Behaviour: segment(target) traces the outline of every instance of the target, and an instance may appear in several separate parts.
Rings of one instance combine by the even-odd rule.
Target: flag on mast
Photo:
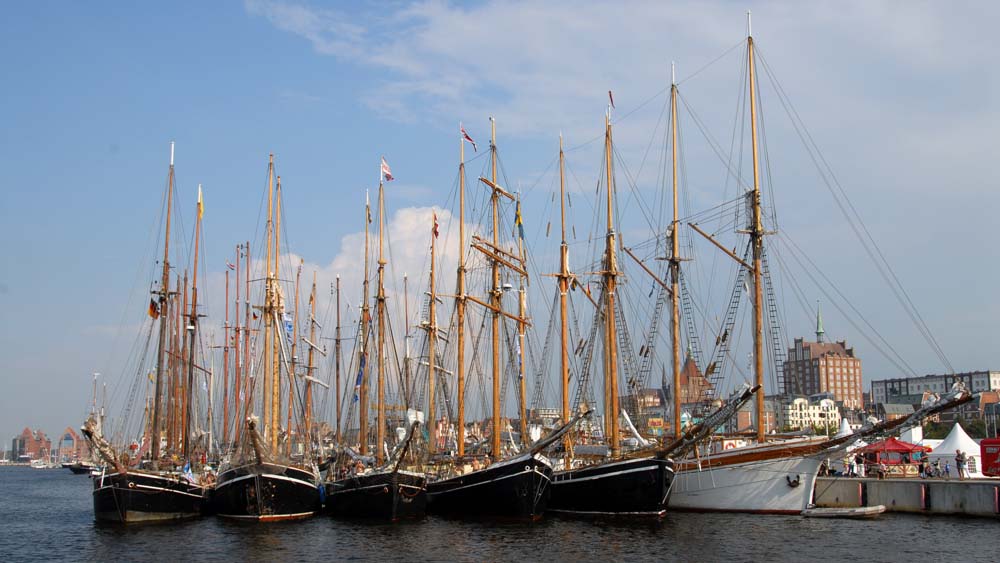
[[[432,232],[435,239],[438,238],[439,234],[439,224],[437,219],[436,212],[434,212],[433,215],[433,228]]]
[[[157,302],[152,298],[150,300],[148,311],[149,316],[153,319],[158,319],[160,315],[159,306]]]
[[[198,198],[197,203],[198,219],[201,219],[203,216],[204,210],[202,194],[202,188],[200,183],[198,189]]]
[[[391,170],[385,158],[382,156],[381,163],[381,173],[385,181],[390,181],[394,180]]]
[[[478,151],[476,143],[466,131],[460,122],[460,130],[464,140],[468,141],[474,147],[474,153]]]
[[[612,109],[616,108],[615,107],[615,106],[611,89],[608,92],[609,97],[609,101]]]
[[[518,231],[519,238],[523,240],[524,238],[523,224],[522,220],[520,203],[519,199],[516,203],[515,220],[515,226],[517,227]]]

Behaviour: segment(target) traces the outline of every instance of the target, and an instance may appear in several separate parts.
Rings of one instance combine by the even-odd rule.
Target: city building
[[[871,385],[871,399],[873,403],[897,402],[894,397],[902,395],[912,395],[921,394],[926,391],[937,393],[944,393],[950,391],[955,383],[959,381],[963,382],[970,392],[996,391],[1000,390],[1000,371],[975,371],[961,373],[888,379],[873,381]]]
[[[783,429],[792,430],[803,430],[808,428],[827,429],[834,433],[838,431],[840,419],[840,409],[828,393],[821,396],[805,397],[790,397],[786,395],[779,406],[778,417],[778,423]]]
[[[15,436],[12,440],[11,450],[9,454],[10,461],[18,462],[22,462],[45,458],[49,455],[52,447],[51,440],[46,437],[45,433],[39,430],[34,431],[26,427],[20,435]]]
[[[784,394],[794,396],[831,393],[835,401],[850,409],[861,409],[864,405],[861,360],[854,355],[854,349],[847,346],[846,340],[830,343],[825,342],[821,313],[817,311],[816,343],[799,338],[794,339],[794,346],[789,348],[783,367]]]

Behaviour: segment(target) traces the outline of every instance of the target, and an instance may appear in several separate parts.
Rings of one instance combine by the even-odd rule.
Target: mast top
[[[749,9],[746,14],[747,14],[747,33],[748,37],[752,37],[752,29],[751,12]]]
[[[675,66],[675,62],[671,61],[671,83],[672,85],[676,85],[676,77]]]
[[[170,166],[173,167],[174,165],[174,151],[175,145],[174,141],[170,141]]]

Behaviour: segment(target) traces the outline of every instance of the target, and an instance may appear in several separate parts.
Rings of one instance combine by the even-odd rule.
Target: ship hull
[[[378,519],[394,521],[405,519],[421,518],[425,516],[427,502],[426,477],[422,474],[405,471],[385,471],[345,478],[326,484],[326,512],[336,517],[344,517]]]
[[[290,520],[311,517],[320,510],[320,498],[317,475],[313,472],[302,468],[274,463],[243,465],[229,468],[220,473],[213,495],[214,512],[221,517],[239,520],[260,521]]]
[[[428,512],[452,517],[496,517],[518,519],[538,519],[544,514],[550,498],[552,470],[549,461],[542,455],[523,454],[508,460],[493,464],[487,468],[427,484]]]
[[[650,457],[609,462],[555,473],[552,480],[552,494],[547,511],[583,516],[659,517],[665,515],[674,477],[672,461]]]
[[[174,475],[136,471],[123,474],[115,473],[98,475],[94,479],[93,497],[95,518],[97,522],[124,524],[171,521],[199,517],[205,508],[205,488]]]
[[[805,456],[793,456],[770,459],[753,460],[734,464],[710,466],[700,470],[694,465],[683,466],[677,471],[669,504],[671,511],[734,512],[781,514],[799,514],[809,505],[821,459]]]

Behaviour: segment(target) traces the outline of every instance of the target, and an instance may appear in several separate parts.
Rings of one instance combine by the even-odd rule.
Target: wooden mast
[[[203,211],[202,188],[199,183],[198,190],[197,212],[195,230],[194,255],[190,311],[188,317],[188,324],[185,328],[188,334],[188,350],[187,383],[186,388],[183,445],[183,456],[184,460],[190,460],[190,442],[191,426],[193,417],[192,406],[194,396],[193,392],[197,322],[197,291],[199,248]]]
[[[233,414],[238,416],[239,410],[238,404],[241,393],[241,367],[240,340],[241,336],[240,309],[240,275],[241,253],[241,245],[237,245],[236,250],[234,270],[236,278],[235,283],[235,308],[234,315],[235,323],[233,341],[234,364],[233,391]],[[228,428],[229,418],[227,409],[224,422],[224,441],[230,439]],[[226,403],[227,408],[229,400],[227,398]]]
[[[247,240],[244,245],[245,253],[244,304],[244,343],[243,352],[244,356],[243,367],[243,414],[240,424],[236,424],[237,432],[237,440],[242,434],[246,419],[249,415],[252,401],[252,391],[250,385],[251,364],[250,353],[251,320],[250,291],[250,271],[251,261],[250,244]]]
[[[341,390],[341,316],[340,293],[340,275],[336,275],[336,321],[335,344],[335,398],[336,420],[336,444],[340,445],[342,440],[341,427],[341,398],[340,394]]]
[[[310,378],[313,377],[313,372],[315,368],[314,361],[315,347],[311,345],[308,349],[307,360],[307,376],[305,387],[305,395],[304,400],[305,404],[304,419],[306,451],[311,451],[312,445],[312,383]],[[309,343],[315,343],[315,332],[316,322],[315,318],[316,302],[316,273],[314,270],[313,275],[313,281],[310,296],[310,330]],[[339,366],[338,368],[338,390],[339,388]]]
[[[681,406],[682,402],[680,384],[681,365],[680,350],[680,323],[679,290],[680,261],[679,248],[678,178],[678,142],[677,119],[677,88],[673,63],[671,69],[671,116],[672,160],[672,184],[673,218],[669,232],[671,243],[671,252],[669,260],[671,291],[671,334],[673,375],[672,384],[673,406],[673,429],[675,438],[681,436]]]
[[[180,451],[183,455],[186,442],[185,434],[188,427],[187,417],[188,413],[187,405],[189,394],[184,375],[180,373],[184,366],[188,356],[188,340],[186,336],[186,324],[184,320],[187,315],[189,300],[189,280],[187,268],[185,269],[183,280],[183,301],[177,315],[178,326],[177,330],[178,338],[181,343],[181,353],[177,356],[178,372],[178,424],[176,437],[178,441],[178,446],[175,451]],[[188,362],[189,365],[194,362]]]
[[[294,400],[295,376],[297,364],[297,347],[299,319],[298,315],[300,282],[302,267],[302,260],[297,268],[293,307],[293,334],[290,352],[291,356],[290,361],[290,368],[288,376],[288,386],[286,428],[290,435],[292,427],[292,417],[294,406]],[[286,442],[286,451],[290,456],[293,441],[289,438]]]
[[[748,56],[748,72],[752,149],[753,175],[752,208],[752,222],[750,233],[753,257],[753,293],[754,331],[753,335],[755,384],[761,387],[761,391],[756,394],[756,427],[758,443],[765,441],[765,423],[763,381],[763,319],[762,268],[763,242],[764,232],[761,217],[761,200],[757,129],[755,71],[753,42],[750,24],[750,15],[748,11],[748,38],[747,42]]]
[[[465,361],[464,357],[465,349],[464,335],[465,321],[465,252],[464,248],[465,240],[465,175],[464,152],[465,141],[464,135],[460,132],[460,159],[459,174],[460,186],[459,233],[460,237],[458,247],[459,260],[457,274],[456,316],[457,330],[457,363],[456,367],[457,383],[457,413],[456,430],[457,456],[461,459],[465,454],[464,442],[465,438],[465,409],[464,405],[465,387]],[[463,129],[460,123],[460,130]]]
[[[158,294],[159,320],[159,328],[156,375],[153,409],[153,417],[151,433],[152,438],[151,455],[154,467],[158,466],[160,455],[160,437],[161,415],[163,396],[163,382],[164,362],[169,314],[169,250],[171,215],[173,185],[174,181],[174,142],[170,142],[170,159],[168,175],[168,192],[167,196],[163,266],[160,287]]]
[[[558,277],[560,300],[560,319],[561,325],[560,354],[561,418],[563,425],[570,420],[569,391],[569,349],[568,318],[568,306],[567,302],[570,280],[570,275],[568,261],[568,245],[566,237],[565,188],[565,172],[562,134],[560,135],[559,144],[560,198],[561,225],[560,270]],[[565,452],[564,463],[564,470],[571,467],[573,454],[571,433],[567,432],[563,440]]]
[[[264,331],[264,347],[262,359],[264,375],[261,388],[263,407],[263,422],[265,433],[273,434],[277,430],[272,427],[271,411],[273,407],[270,389],[273,375],[272,371],[273,367],[271,361],[273,342],[270,316],[274,306],[274,273],[272,269],[273,221],[274,211],[273,207],[274,189],[273,185],[274,171],[273,154],[269,154],[268,171],[268,202],[266,228],[266,252],[264,269],[266,273],[265,286],[265,300],[262,312],[264,316],[262,324]]]
[[[606,295],[605,328],[605,354],[606,400],[607,408],[605,412],[606,437],[613,457],[617,457],[619,450],[619,411],[617,365],[617,331],[615,315],[615,295],[618,272],[615,252],[616,242],[613,219],[613,181],[612,158],[612,133],[609,108],[606,117],[605,157],[607,192],[607,215],[606,260],[604,278]]]
[[[518,350],[519,412],[519,428],[522,445],[526,447],[529,443],[529,438],[527,430],[527,424],[525,363],[526,355],[526,305],[527,296],[525,282],[527,276],[521,274],[518,294],[519,300],[518,316],[522,320],[518,321]],[[519,255],[523,263],[525,256],[523,235],[523,226],[521,222],[519,195],[516,204],[516,211],[517,215],[515,220],[518,236]]]
[[[492,321],[492,418],[491,451],[494,462],[501,458],[500,440],[501,427],[500,396],[500,380],[501,376],[500,361],[500,319],[502,308],[502,289],[500,285],[499,264],[498,260],[492,260],[491,265],[491,278],[492,282],[491,301],[491,306],[493,310]],[[499,195],[494,187],[491,195],[492,217],[492,235],[494,248],[499,247]],[[491,160],[491,181],[497,186],[497,159],[495,139],[496,128],[494,119],[491,115],[491,138],[490,142]]]
[[[377,364],[377,407],[376,450],[375,455],[377,464],[382,465],[384,460],[385,419],[384,404],[385,366],[385,305],[384,268],[387,262],[384,257],[384,175],[380,168],[380,177],[378,203],[379,256],[377,274],[377,313],[378,317]]]
[[[359,453],[365,456],[368,452],[368,378],[365,371],[370,369],[366,361],[368,346],[369,330],[371,317],[368,299],[369,295],[369,235],[371,218],[370,201],[366,190],[365,242],[364,249],[364,275],[362,305],[361,344],[359,355],[359,367],[361,379],[359,391]]]
[[[223,354],[223,423],[222,444],[228,439],[229,397],[229,383],[230,377],[229,362],[230,340],[229,307],[229,289],[230,285],[229,266],[225,272],[225,297],[224,301],[225,305],[224,339]]]
[[[181,390],[179,368],[180,363],[177,351],[180,347],[180,336],[181,322],[180,317],[182,309],[181,299],[182,293],[182,284],[181,277],[178,273],[175,277],[175,292],[173,296],[174,305],[171,317],[172,327],[171,336],[170,363],[171,398],[170,403],[170,428],[168,434],[168,447],[171,453],[176,452],[180,431],[180,402]]]
[[[428,388],[427,411],[427,424],[429,440],[428,450],[431,455],[436,451],[436,435],[437,431],[435,407],[436,387],[436,364],[435,343],[437,338],[436,307],[435,268],[437,228],[436,213],[433,220],[431,243],[431,256],[429,280],[430,285],[429,318],[427,329],[428,339]]]
[[[274,323],[272,339],[273,343],[271,360],[273,367],[273,376],[271,380],[271,422],[272,432],[270,437],[272,453],[277,451],[280,431],[281,397],[281,370],[280,353],[284,337],[284,328],[279,324],[279,320],[283,321],[284,304],[281,294],[279,274],[280,255],[281,209],[281,177],[277,175],[276,180],[274,222],[274,250],[273,281],[274,289],[272,302],[273,307],[268,316],[268,321]]]

